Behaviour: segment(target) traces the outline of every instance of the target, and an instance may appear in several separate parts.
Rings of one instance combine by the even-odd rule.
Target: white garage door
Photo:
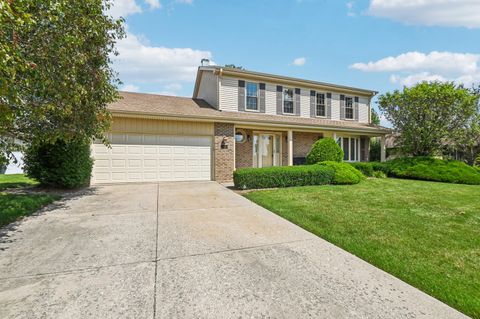
[[[100,143],[93,143],[92,148],[92,153],[95,160],[92,177],[92,184],[107,183],[130,182],[211,180],[211,145],[212,137],[192,136],[171,136],[123,133],[125,134],[113,134],[109,135],[111,149]]]

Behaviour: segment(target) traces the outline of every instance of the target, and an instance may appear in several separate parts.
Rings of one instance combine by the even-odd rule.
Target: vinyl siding
[[[300,108],[300,116],[303,117],[309,118],[310,116],[310,91],[305,89],[301,89]]]
[[[368,123],[369,102],[369,101],[367,98],[361,97],[359,99],[359,122],[362,123]]]
[[[219,104],[220,110],[231,111],[235,112],[238,111],[238,78],[220,77],[219,86]],[[266,83],[265,100],[265,113],[267,114],[276,115],[276,86],[282,84],[278,83]],[[310,88],[303,87],[301,88],[300,109],[300,117],[305,118],[310,118]],[[368,123],[369,98],[365,97],[359,97],[359,123]],[[333,120],[340,120],[340,93],[329,91],[328,92],[332,93],[331,118]],[[328,91],[320,91],[324,93]]]
[[[340,94],[334,93],[332,93],[332,108],[331,119],[334,120],[340,120]]]
[[[111,132],[118,133],[133,133],[156,134],[167,135],[206,136],[213,136],[213,123],[183,121],[161,120],[148,119],[134,118],[114,117],[113,120]]]
[[[198,98],[202,99],[214,107],[218,108],[217,80],[217,76],[212,73],[214,72],[202,71],[202,76],[199,87],[198,94]]]
[[[238,79],[232,78],[220,77],[220,104],[219,106],[220,110],[231,111],[238,111]]]
[[[276,115],[276,85],[270,84],[266,84],[266,110],[266,114]]]

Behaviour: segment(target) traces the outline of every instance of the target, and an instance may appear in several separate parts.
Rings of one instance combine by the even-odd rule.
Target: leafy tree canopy
[[[54,143],[59,140],[102,138],[105,131],[109,128],[110,116],[106,108],[107,104],[118,98],[116,87],[120,82],[110,66],[111,58],[116,54],[115,45],[116,41],[124,36],[123,19],[114,19],[106,14],[111,5],[111,0],[84,0],[80,1],[58,0],[0,0],[0,109],[0,151],[10,151],[14,137],[30,144],[38,142]]]
[[[392,93],[388,93],[379,96],[378,104],[381,111],[392,124],[396,132],[401,133],[395,141],[404,153],[416,156],[427,156],[434,155],[439,152],[444,144],[455,140],[465,132],[465,128],[469,126],[473,118],[479,115],[479,97],[478,90],[469,89],[453,83],[431,82],[424,82],[410,88],[405,87],[402,91],[396,90]]]
[[[380,119],[378,114],[372,107],[371,112],[371,120],[372,124],[380,125]]]

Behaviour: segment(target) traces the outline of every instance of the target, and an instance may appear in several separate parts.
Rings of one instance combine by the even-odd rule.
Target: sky
[[[108,13],[115,17],[125,17],[127,37],[116,44],[120,55],[114,59],[113,66],[123,83],[119,89],[127,91],[183,96],[192,96],[196,72],[202,58],[207,58],[216,65],[234,64],[249,70],[376,90],[381,94],[426,80],[453,81],[469,86],[480,83],[480,0],[235,0],[113,0],[113,6]],[[381,116],[383,125],[389,124]],[[372,106],[376,109],[375,98]]]

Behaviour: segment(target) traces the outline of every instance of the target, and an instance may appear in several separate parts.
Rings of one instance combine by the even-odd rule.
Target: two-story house
[[[382,144],[389,130],[372,124],[370,103],[375,91],[256,72],[216,66],[201,66],[198,71],[192,98],[121,92],[122,99],[108,106],[113,116],[113,123],[109,136],[111,148],[106,147],[100,143],[94,143],[92,149],[95,160],[92,183],[196,180],[215,180],[221,182],[231,181],[234,169],[246,167],[263,167],[302,164],[313,143],[320,138],[333,137],[345,152],[345,161],[368,161],[370,137],[381,137]],[[386,156],[382,146],[382,159]]]

